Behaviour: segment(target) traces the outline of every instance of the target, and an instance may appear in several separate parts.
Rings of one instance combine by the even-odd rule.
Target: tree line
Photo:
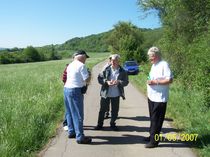
[[[65,42],[65,43],[58,46],[58,50],[72,50],[83,49],[87,51],[98,52],[104,52],[119,53],[122,57],[122,63],[126,60],[135,60],[139,63],[147,61],[146,54],[147,49],[160,39],[162,35],[162,30],[161,28],[153,29],[149,29],[139,28],[130,22],[122,21],[120,21],[114,25],[114,29],[111,30],[107,32],[102,33],[81,38],[77,37],[69,40]]]
[[[49,45],[51,46],[46,46],[38,48],[32,47],[34,46],[29,46],[26,48],[16,48],[1,50],[0,53],[0,63],[3,64],[21,63],[36,62],[41,61],[54,60],[61,59],[61,57],[55,49],[55,46],[53,45]]]
[[[71,53],[69,53],[69,50],[74,51],[79,49],[83,49],[89,52],[107,52],[118,53],[122,55],[123,61],[128,60],[135,60],[140,63],[146,61],[146,51],[149,46],[152,46],[155,41],[159,40],[162,34],[162,28],[156,29],[145,29],[139,28],[131,23],[121,21],[114,25],[114,29],[107,32],[91,35],[84,37],[77,37],[69,40],[62,44],[58,45],[50,45],[41,47],[37,47],[29,46],[23,49],[17,48],[8,49],[4,50],[0,50],[0,63],[2,64],[19,63],[23,63],[40,61],[44,61],[58,59],[66,58],[71,56]]]

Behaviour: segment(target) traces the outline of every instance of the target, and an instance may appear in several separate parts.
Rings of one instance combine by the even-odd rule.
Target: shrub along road
[[[148,136],[149,122],[149,116],[147,104],[147,98],[142,94],[131,84],[125,87],[126,100],[120,99],[120,105],[119,118],[117,121],[117,126],[119,127],[119,131],[112,131],[109,127],[110,119],[105,119],[104,125],[105,129],[98,131],[94,130],[94,126],[96,126],[97,122],[99,107],[100,95],[99,97],[100,86],[97,81],[97,76],[100,71],[105,63],[100,63],[93,68],[92,73],[92,81],[90,86],[89,86],[87,94],[85,94],[85,110],[84,131],[86,136],[92,137],[92,144],[86,145],[77,144],[75,139],[68,139],[68,134],[63,129],[61,125],[57,136],[53,139],[51,141],[45,149],[39,153],[39,156],[46,157],[91,157],[129,157],[138,157],[142,156],[151,157],[196,157],[187,143],[178,139],[178,137],[174,138],[175,141],[169,141],[174,134],[178,135],[178,131],[170,126],[171,121],[170,119],[166,119],[163,126],[162,133],[163,137],[167,136],[168,139],[162,138],[160,137],[162,140],[157,148],[149,149],[144,148],[145,142],[143,141],[143,137]]]

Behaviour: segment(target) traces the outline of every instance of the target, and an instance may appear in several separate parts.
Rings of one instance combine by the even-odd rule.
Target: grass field
[[[170,87],[170,96],[169,101],[167,105],[167,111],[166,113],[168,118],[173,118],[173,125],[177,128],[183,131],[183,133],[188,134],[198,134],[198,140],[190,142],[195,151],[198,155],[198,156],[205,157],[209,157],[210,155],[210,111],[208,108],[202,107],[203,105],[204,95],[201,91],[187,90],[183,88],[184,87],[179,84],[178,78],[175,78],[173,82]],[[146,64],[141,66],[141,72],[136,76],[130,76],[129,78],[142,92],[146,94],[146,83],[149,70],[151,65],[150,64]]]
[[[0,65],[0,136],[0,157],[22,157],[35,156],[36,152],[46,144],[50,137],[54,136],[57,128],[63,118],[64,111],[63,98],[63,84],[61,80],[61,76],[66,64],[70,62],[70,59],[64,60],[21,64]],[[108,57],[109,53],[88,53],[91,58],[87,60],[87,67],[91,69],[95,64]]]

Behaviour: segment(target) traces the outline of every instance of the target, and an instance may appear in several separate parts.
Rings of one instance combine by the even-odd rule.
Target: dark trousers
[[[150,135],[150,141],[153,142],[158,142],[156,141],[155,140],[155,136],[156,134],[159,135],[162,128],[163,123],[165,116],[167,102],[154,102],[149,99],[148,100],[149,111],[150,119],[150,131],[149,129]]]
[[[110,108],[110,101],[108,105],[107,104],[106,112],[108,112],[109,114]]]
[[[115,126],[115,122],[118,116],[119,108],[120,97],[111,97],[103,98],[101,97],[100,103],[100,107],[98,119],[98,126],[103,126],[105,112],[107,111],[107,108],[111,101],[111,117],[110,126]]]

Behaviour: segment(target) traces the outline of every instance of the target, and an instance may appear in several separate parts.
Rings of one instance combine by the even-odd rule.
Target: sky
[[[161,23],[158,17],[155,13],[149,15],[145,17],[145,13],[137,6],[137,0],[0,0],[0,48],[14,48],[12,47],[24,48],[28,46],[33,46],[35,47],[53,44],[61,44],[70,39],[77,37],[83,37],[108,31],[114,28],[114,25],[121,21],[130,22],[140,28],[150,28],[152,29],[161,27]]]

